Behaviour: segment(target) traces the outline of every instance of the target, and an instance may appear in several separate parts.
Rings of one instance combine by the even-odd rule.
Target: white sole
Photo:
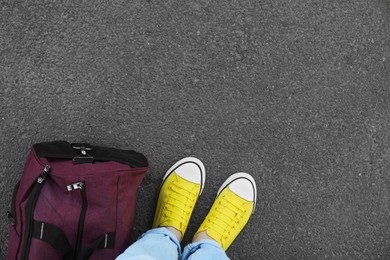
[[[250,174],[242,172],[238,172],[230,176],[221,186],[218,191],[217,196],[217,198],[224,188],[225,188],[235,180],[242,178],[246,179],[252,184],[254,191],[254,207],[252,213],[252,215],[255,210],[257,198],[257,190],[256,183],[252,176]]]
[[[170,167],[164,176],[163,180],[161,185],[162,185],[167,177],[177,168],[183,164],[188,163],[193,163],[197,165],[200,169],[201,173],[201,189],[199,195],[202,193],[204,187],[206,175],[205,168],[202,162],[198,159],[194,157],[188,157],[184,158],[175,163],[172,167]]]

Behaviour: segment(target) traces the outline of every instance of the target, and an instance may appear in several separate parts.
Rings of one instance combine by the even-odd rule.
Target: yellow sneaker
[[[198,159],[191,157],[187,157],[174,164],[167,172],[164,177],[160,191],[152,228],[170,226],[175,228],[180,231],[183,237],[186,230],[193,210],[197,200],[203,189],[205,181],[205,168],[202,162]]]
[[[208,236],[209,236],[218,242],[225,251],[228,248],[247,223],[251,215],[255,209],[257,194],[256,184],[252,176],[246,173],[236,173],[229,177],[222,185],[218,192],[217,197],[208,214],[201,225],[196,234],[202,231],[206,231]]]

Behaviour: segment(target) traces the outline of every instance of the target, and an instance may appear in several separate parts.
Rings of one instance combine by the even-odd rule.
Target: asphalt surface
[[[44,141],[64,140],[133,149],[145,154],[151,162],[151,167],[139,190],[136,218],[133,235],[134,239],[150,227],[160,182],[165,171],[175,162],[185,156],[196,156],[204,162],[207,172],[206,187],[198,203],[183,244],[188,243],[211,205],[219,186],[232,173],[244,171],[252,174],[258,185],[258,201],[256,211],[245,228],[227,252],[231,259],[390,259],[390,177],[389,173],[390,155],[390,2],[386,0],[314,1],[265,0],[259,1],[158,1],[15,1],[5,0],[0,2],[0,208],[0,259],[6,259],[8,224],[5,213],[9,207],[13,186],[18,180],[31,144]]]

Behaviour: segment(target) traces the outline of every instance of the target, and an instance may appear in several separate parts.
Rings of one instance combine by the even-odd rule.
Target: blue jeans
[[[138,240],[125,250],[122,254],[117,257],[117,260],[152,260],[156,259],[161,260],[175,260],[180,259],[184,260],[189,259],[209,260],[229,259],[223,249],[216,241],[204,239],[186,246],[181,255],[181,249],[179,241],[175,235],[164,227],[159,227],[161,228],[152,229],[143,234]]]

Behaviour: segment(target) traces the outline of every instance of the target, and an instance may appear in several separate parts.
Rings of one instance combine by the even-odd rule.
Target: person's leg
[[[247,223],[251,215],[255,209],[257,194],[256,184],[252,176],[246,173],[236,173],[229,177],[222,185],[218,192],[217,197],[210,210],[194,237],[193,242],[186,247],[183,252],[182,259],[194,259],[211,260],[228,259],[225,252]]]
[[[191,157],[187,157],[174,164],[165,174],[160,191],[152,227],[153,229],[145,233],[137,242],[132,245],[121,255],[117,259],[121,260],[128,259],[177,259],[180,254],[180,242],[187,228],[193,209],[198,198],[203,189],[205,181],[205,169],[203,163],[198,159]]]
[[[180,259],[187,260],[222,260],[229,259],[226,254],[225,251],[215,240],[211,239],[201,239],[201,240],[189,244],[185,247],[183,251],[182,258]]]
[[[141,260],[164,259],[178,259],[181,249],[179,241],[175,235],[166,228],[162,227],[162,228],[151,229],[145,233],[134,243],[129,247],[120,255],[115,259],[120,260]]]

